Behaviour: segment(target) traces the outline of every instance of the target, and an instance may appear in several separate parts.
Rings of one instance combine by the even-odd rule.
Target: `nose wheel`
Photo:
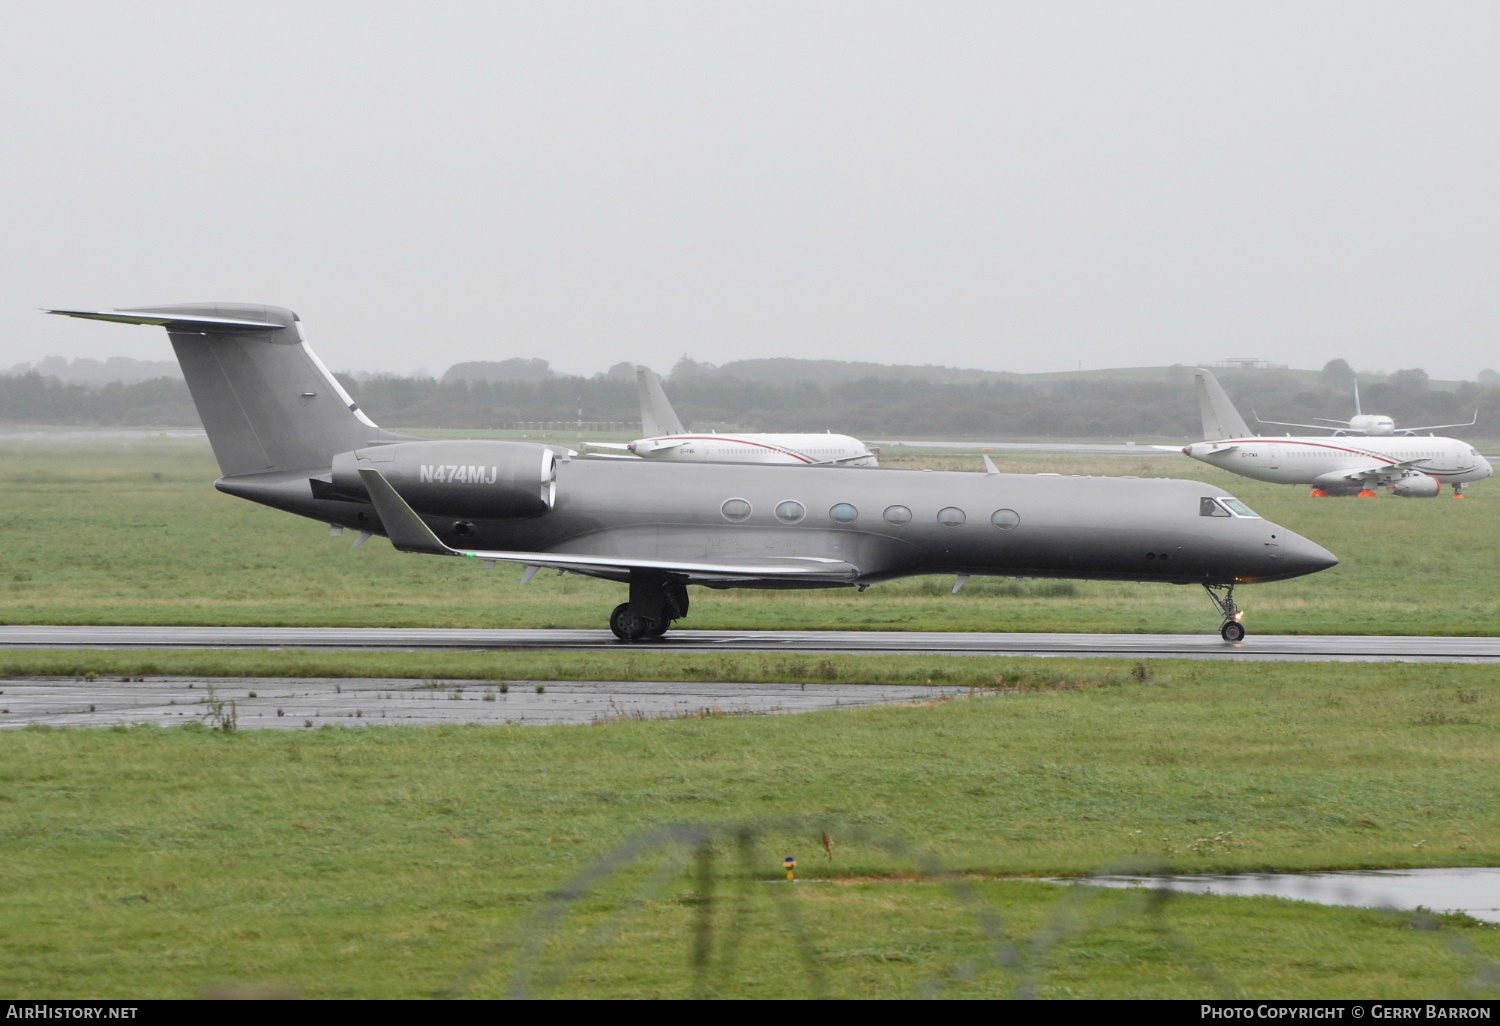
[[[1220,632],[1224,642],[1237,643],[1244,639],[1247,632],[1240,620],[1243,614],[1235,602],[1234,595],[1235,584],[1204,584],[1205,591],[1224,619]]]

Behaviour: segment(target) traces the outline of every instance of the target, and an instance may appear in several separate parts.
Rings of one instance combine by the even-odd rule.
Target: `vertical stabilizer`
[[[1357,379],[1357,376],[1353,381],[1353,396],[1355,416],[1362,416]]]
[[[642,436],[646,438],[686,434],[685,428],[666,398],[660,378],[649,368],[638,366],[636,371],[641,408]]]
[[[1252,437],[1252,433],[1238,413],[1214,375],[1208,369],[1196,368],[1194,374],[1199,401],[1204,436],[1205,440]]]
[[[254,304],[207,303],[98,311],[56,310],[48,312],[89,319],[165,327],[220,467],[225,477],[283,470],[316,470],[330,466],[334,455],[398,437],[383,431],[367,418],[304,341],[299,318],[290,309]]]

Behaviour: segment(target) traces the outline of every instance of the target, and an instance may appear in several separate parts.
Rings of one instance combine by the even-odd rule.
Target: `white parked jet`
[[[591,443],[591,448],[617,451],[644,458],[679,461],[874,466],[878,463],[877,454],[859,440],[846,435],[828,433],[820,434],[765,433],[743,434],[688,433],[666,398],[659,377],[647,367],[636,367],[641,407],[643,437],[626,444]]]
[[[1332,432],[1333,437],[1348,435],[1381,436],[1401,435],[1412,436],[1422,432],[1430,432],[1440,429],[1464,426],[1473,426],[1477,423],[1478,409],[1470,422],[1402,428],[1397,428],[1393,419],[1389,415],[1363,414],[1361,410],[1357,381],[1353,385],[1355,416],[1347,421],[1324,418],[1313,418],[1326,423],[1320,424],[1307,424],[1267,421],[1262,420],[1255,414],[1258,424],[1288,427],[1299,427]]]
[[[1432,497],[1440,493],[1442,483],[1448,483],[1458,498],[1466,484],[1492,476],[1493,468],[1471,445],[1453,438],[1434,436],[1393,436],[1340,441],[1326,436],[1304,437],[1253,437],[1210,370],[1197,368],[1195,376],[1205,437],[1209,440],[1187,446],[1180,451],[1197,460],[1243,476],[1274,483],[1312,485],[1314,497],[1337,495],[1377,496],[1376,486],[1385,486],[1397,496]]]

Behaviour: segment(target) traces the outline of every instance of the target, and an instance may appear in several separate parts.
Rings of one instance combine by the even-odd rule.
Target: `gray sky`
[[[667,369],[683,352],[712,363],[768,354],[1038,371],[1256,356],[1310,368],[1340,356],[1366,371],[1422,365],[1435,377],[1470,377],[1500,360],[1500,4],[1481,2],[1105,2],[684,2],[680,3],[98,2],[0,0],[0,301],[0,366],[51,354],[163,358],[170,352],[161,331],[42,317],[35,308],[237,299],[296,308],[318,353],[334,368],[439,371],[460,360],[542,356],[564,371],[593,372],[627,359]]]

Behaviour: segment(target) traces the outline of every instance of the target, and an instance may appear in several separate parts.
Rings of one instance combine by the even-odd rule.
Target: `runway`
[[[1250,635],[1243,643],[1226,645],[1216,634],[1081,634],[823,631],[735,631],[673,630],[661,639],[633,644],[620,643],[606,630],[537,629],[137,626],[9,626],[0,626],[0,649],[182,649],[455,650],[480,651],[535,650],[695,652],[796,652],[826,654],[904,654],[988,656],[1159,658],[1302,661],[1500,662],[1500,637]]]

